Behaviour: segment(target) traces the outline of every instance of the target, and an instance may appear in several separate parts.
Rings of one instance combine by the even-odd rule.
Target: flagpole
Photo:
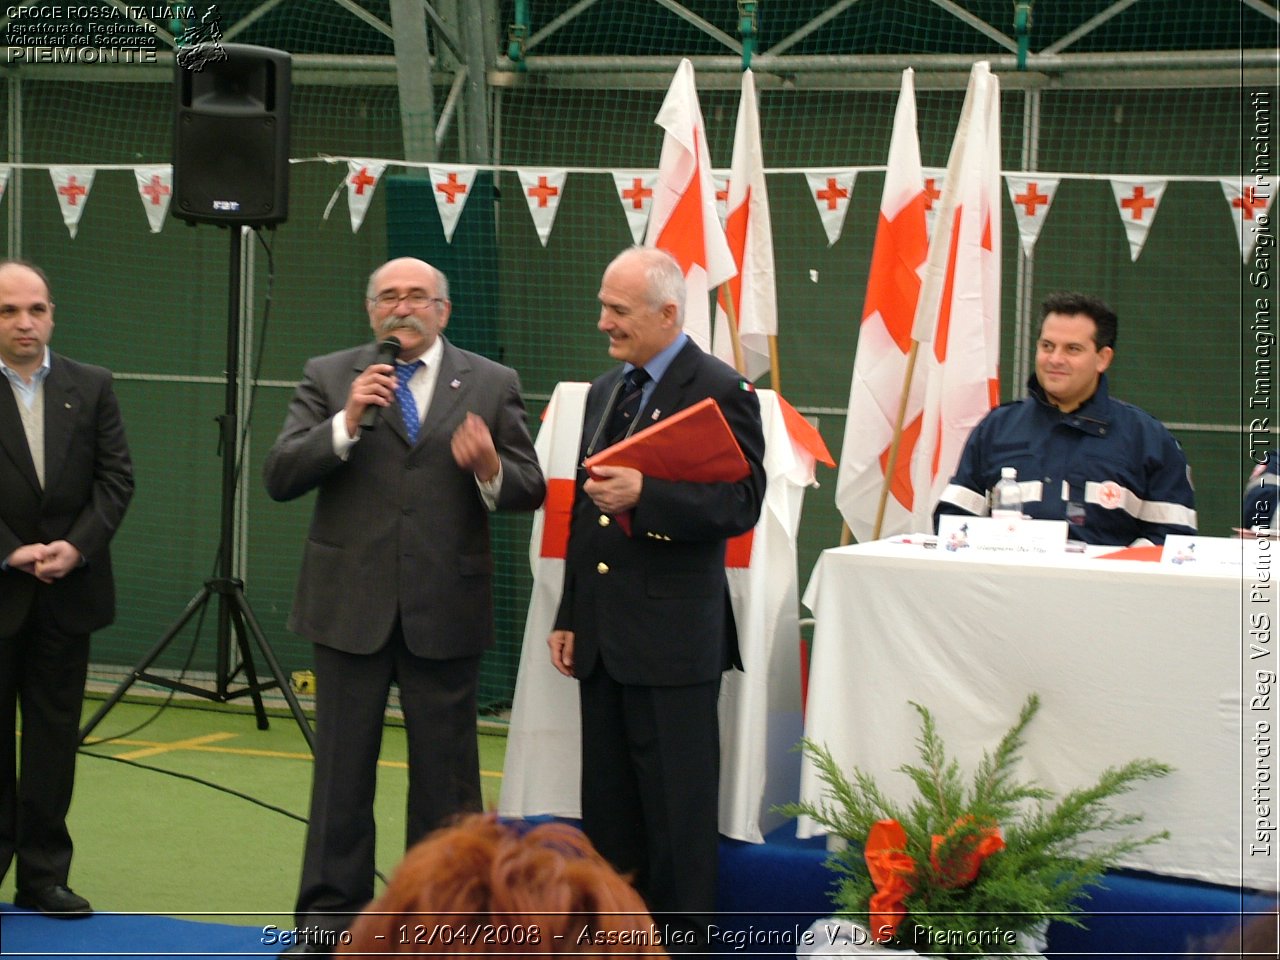
[[[770,362],[771,388],[777,393],[781,393],[780,382],[780,364],[776,334],[769,334],[768,339]]]
[[[730,283],[727,279],[719,288],[724,301],[732,347],[735,368],[740,375],[746,376],[746,364],[739,332],[736,310],[730,287]]]
[[[872,540],[879,539],[892,482],[900,450],[903,428],[908,401],[920,344],[919,340],[913,339],[908,358],[888,459],[885,470],[873,528]]]

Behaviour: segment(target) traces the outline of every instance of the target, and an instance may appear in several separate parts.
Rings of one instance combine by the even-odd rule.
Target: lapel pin
[[[452,389],[459,389],[461,385],[461,381],[457,379],[453,379],[449,384]]]
[[[656,421],[659,417],[661,411],[658,409],[654,409],[651,414],[650,420]]]

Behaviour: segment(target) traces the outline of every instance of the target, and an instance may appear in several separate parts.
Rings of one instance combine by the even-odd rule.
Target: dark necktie
[[[618,398],[610,417],[606,436],[610,444],[616,443],[627,436],[634,428],[635,421],[640,411],[644,386],[652,379],[643,368],[635,367],[624,376]]]
[[[409,380],[423,363],[421,359],[409,364],[398,364],[396,368],[396,374],[398,386],[395,392],[399,403],[410,445],[415,444],[419,432],[420,420],[415,401],[409,386]]]

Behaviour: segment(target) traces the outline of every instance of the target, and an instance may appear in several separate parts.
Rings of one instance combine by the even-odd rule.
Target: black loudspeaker
[[[285,52],[256,45],[209,44],[183,51],[175,65],[175,126],[173,156],[173,199],[170,209],[175,217],[193,223],[267,225],[282,223],[287,219],[291,56]]]

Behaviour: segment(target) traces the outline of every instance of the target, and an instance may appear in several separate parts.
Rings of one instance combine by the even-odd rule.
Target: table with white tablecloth
[[[1277,664],[1270,636],[1250,636],[1251,616],[1275,614],[1267,548],[1242,543],[1242,567],[1175,565],[1064,554],[953,553],[937,547],[884,541],[824,551],[804,598],[816,618],[805,736],[826,745],[847,772],[856,766],[874,776],[889,796],[901,802],[913,796],[914,787],[896,768],[917,760],[918,716],[909,701],[928,707],[951,754],[968,774],[1015,720],[1028,694],[1037,692],[1043,706],[1027,732],[1027,744],[1017,774],[1059,793],[1094,782],[1103,769],[1143,756],[1169,763],[1177,770],[1115,801],[1118,810],[1144,812],[1143,832],[1169,830],[1171,839],[1135,852],[1122,865],[1172,876],[1269,889],[1276,887],[1278,857],[1274,828],[1257,840],[1257,818],[1277,821],[1272,743],[1250,740],[1261,729],[1276,734],[1276,704],[1266,680]],[[817,802],[825,788],[807,757],[801,770],[801,799]],[[810,837],[821,829],[803,817],[797,832]],[[1257,700],[1258,670],[1269,695]]]

